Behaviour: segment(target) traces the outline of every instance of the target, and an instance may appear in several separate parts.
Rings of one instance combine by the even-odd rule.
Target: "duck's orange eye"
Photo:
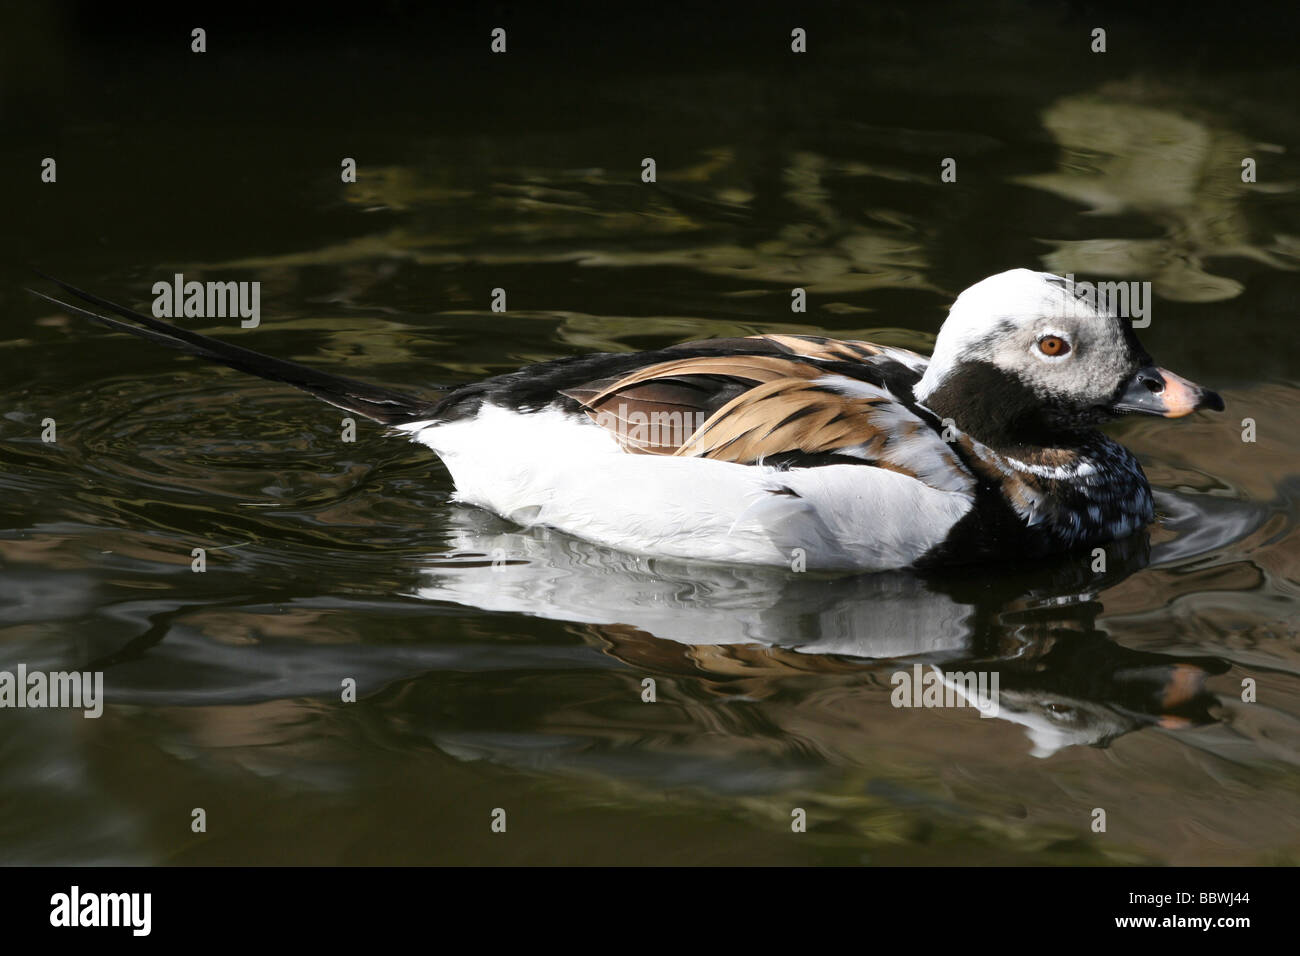
[[[1038,341],[1038,348],[1045,355],[1052,357],[1062,356],[1070,352],[1070,345],[1062,337],[1050,335],[1044,337]]]

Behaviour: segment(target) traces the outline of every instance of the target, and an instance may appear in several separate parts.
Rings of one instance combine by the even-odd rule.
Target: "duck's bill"
[[[1171,418],[1179,418],[1201,409],[1221,411],[1225,408],[1222,398],[1216,393],[1165,369],[1150,366],[1141,369],[1133,376],[1112,408],[1115,412],[1153,415]]]

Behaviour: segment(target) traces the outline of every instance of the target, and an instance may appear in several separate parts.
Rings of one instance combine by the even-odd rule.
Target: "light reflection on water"
[[[772,86],[771,116],[748,106],[746,136],[732,123],[648,121],[665,152],[655,187],[633,185],[607,145],[647,136],[638,113],[516,148],[509,132],[411,137],[432,159],[375,163],[352,191],[301,189],[284,202],[322,225],[308,235],[277,205],[202,249],[132,234],[107,257],[60,255],[57,272],[142,306],[154,274],[260,279],[267,318],[261,330],[204,328],[253,347],[401,388],[435,388],[552,356],[764,331],[824,333],[927,349],[951,294],[987,273],[1017,265],[1154,282],[1157,310],[1144,341],[1161,363],[1222,388],[1227,415],[1117,425],[1159,489],[1160,519],[1148,535],[1110,548],[1104,574],[1085,556],[1043,568],[988,568],[943,575],[815,576],[649,560],[514,526],[451,502],[447,474],[428,453],[363,424],[355,445],[338,442],[340,413],[285,391],[89,329],[28,300],[9,299],[0,368],[0,668],[103,667],[111,705],[99,722],[64,713],[11,712],[0,726],[0,860],[179,862],[643,861],[648,862],[1296,862],[1300,851],[1300,653],[1297,649],[1296,390],[1279,341],[1292,332],[1298,251],[1293,128],[1261,111],[1251,129],[1197,103],[1195,89],[1116,82],[1086,90],[979,90],[991,115],[1007,97],[1026,126],[957,131],[949,114],[887,126],[845,116],[830,130],[803,126]],[[914,665],[1001,673],[1002,713],[892,708],[891,674]],[[479,837],[492,806],[509,805],[525,834],[505,849]],[[963,153],[961,192],[928,172],[948,149]],[[1272,163],[1269,180],[1247,190],[1236,173],[1249,152]],[[786,840],[791,806],[809,808],[813,840],[793,847]],[[222,822],[200,839],[187,831],[191,806]],[[792,285],[808,287],[812,311],[789,312]],[[506,316],[485,308],[494,286],[510,290]],[[59,420],[57,447],[35,437],[44,416]],[[1108,839],[1089,833],[1093,807],[1109,812]],[[190,573],[190,549],[209,547],[208,573]],[[337,703],[343,677],[357,681],[358,703]],[[1241,701],[1243,679],[1258,681],[1257,703]],[[1258,422],[1258,441],[1240,441],[1245,417]],[[644,678],[655,678],[658,702],[641,702]],[[709,113],[681,86],[680,108]]]

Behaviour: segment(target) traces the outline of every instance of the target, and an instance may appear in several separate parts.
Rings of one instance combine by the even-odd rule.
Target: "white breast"
[[[486,404],[474,418],[447,423],[422,422],[399,426],[438,454],[453,475],[458,499],[492,511],[525,526],[545,525],[606,546],[639,553],[731,563],[793,566],[801,557],[808,569],[878,570],[905,567],[941,541],[972,504],[969,494],[936,489],[906,476],[870,466],[840,465],[788,470],[698,458],[627,454],[608,432],[586,419],[553,408],[527,414]],[[778,492],[791,489],[798,497]]]

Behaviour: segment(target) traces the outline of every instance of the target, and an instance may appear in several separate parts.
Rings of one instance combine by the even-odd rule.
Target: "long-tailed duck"
[[[1016,268],[965,289],[953,304],[929,359],[904,349],[811,336],[774,334],[690,342],[647,352],[582,355],[550,361],[460,387],[435,401],[337,376],[203,336],[56,281],[62,289],[117,318],[51,299],[64,308],[123,331],[307,391],[329,403],[396,428],[434,450],[450,470],[459,498],[527,526],[544,525],[614,548],[650,555],[819,569],[879,570],[1043,556],[1092,546],[1131,534],[1154,519],[1151,490],[1134,456],[1095,427],[1126,413],[1179,417],[1203,408],[1223,410],[1220,396],[1154,365],[1127,321],[1095,308],[1058,276]]]

